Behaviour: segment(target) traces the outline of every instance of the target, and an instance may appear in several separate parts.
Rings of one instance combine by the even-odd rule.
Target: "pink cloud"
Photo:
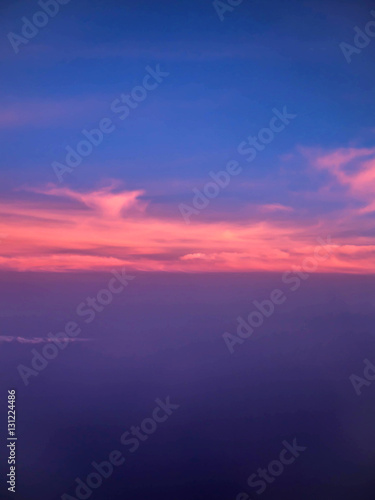
[[[330,235],[337,250],[332,258],[321,264],[319,271],[356,272],[372,272],[374,265],[373,249],[374,240],[369,236],[342,236],[356,229],[357,212],[347,209],[323,219],[314,219],[313,213],[307,226],[294,221],[292,207],[276,204],[264,205],[266,212],[282,211],[290,213],[290,217],[281,221],[270,219],[251,220],[246,223],[234,221],[209,221],[197,218],[194,224],[186,225],[181,217],[166,215],[153,215],[141,198],[144,194],[143,190],[128,191],[121,189],[118,183],[114,182],[109,186],[86,192],[50,185],[44,188],[28,190],[44,195],[25,202],[21,195],[16,200],[0,202],[0,212],[3,216],[0,222],[0,232],[8,234],[1,247],[0,267],[4,269],[63,272],[78,270],[108,270],[121,266],[136,270],[155,271],[207,272],[214,271],[247,271],[256,270],[283,271],[300,264],[304,258],[312,256],[317,245],[316,237]],[[318,168],[340,169],[341,162],[330,168],[330,162],[322,161]],[[371,167],[366,160],[356,174],[358,178]],[[57,199],[77,201],[79,205],[55,203]],[[356,193],[358,183],[354,182],[351,189]],[[362,228],[367,227],[365,222],[361,220]]]
[[[357,213],[367,213],[375,211],[375,201],[373,200],[375,189],[375,148],[341,148],[337,150],[312,158],[313,165],[318,169],[327,171],[331,176],[331,185],[340,185],[347,189],[347,194],[346,199],[351,199],[362,203],[363,207]]]
[[[51,196],[74,199],[82,203],[88,208],[98,211],[101,214],[113,217],[120,216],[121,212],[133,208],[144,211],[147,205],[146,203],[139,200],[139,197],[144,194],[144,190],[128,191],[124,191],[117,193],[112,191],[119,186],[119,182],[115,181],[111,181],[109,185],[95,191],[84,193],[77,192],[65,187],[58,187],[50,185],[43,189],[39,188],[28,188],[28,190],[37,193],[45,194]]]
[[[257,209],[261,212],[267,213],[276,212],[292,212],[294,208],[277,203],[273,203],[275,204],[270,204],[260,205]]]

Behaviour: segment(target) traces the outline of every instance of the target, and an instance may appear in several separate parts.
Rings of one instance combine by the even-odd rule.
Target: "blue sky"
[[[35,2],[20,2],[8,10],[2,25],[1,55],[3,68],[1,107],[18,106],[26,111],[30,105],[40,106],[40,112],[25,125],[2,130],[2,166],[5,171],[16,171],[27,180],[54,180],[50,164],[68,144],[79,141],[81,128],[93,126],[104,116],[108,105],[120,92],[127,92],[143,78],[145,65],[159,63],[171,76],[136,111],[91,157],[89,163],[70,180],[80,183],[94,182],[103,176],[103,162],[108,176],[121,177],[128,182],[169,178],[200,178],[232,157],[239,142],[250,133],[255,133],[269,121],[273,107],[285,105],[298,116],[298,125],[273,144],[248,174],[250,178],[277,167],[277,155],[292,151],[296,145],[338,147],[357,139],[363,143],[372,140],[365,131],[373,127],[372,101],[375,81],[369,79],[375,46],[370,45],[348,65],[339,47],[340,41],[352,42],[354,25],[364,25],[370,18],[370,2],[356,5],[349,2],[287,2],[254,2],[245,0],[221,22],[211,2],[106,2],[71,2],[61,7],[57,16],[15,55],[6,37],[7,30],[21,33],[21,16],[30,16],[37,10]],[[43,122],[38,115],[57,102],[64,103],[72,110],[66,118],[56,114]],[[16,147],[22,141],[23,148]]]

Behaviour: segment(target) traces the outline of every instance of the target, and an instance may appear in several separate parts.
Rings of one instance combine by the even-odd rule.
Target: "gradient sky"
[[[148,271],[218,271],[287,270],[313,254],[318,239],[330,237],[335,249],[331,259],[321,264],[319,271],[373,273],[375,196],[374,40],[348,63],[338,45],[342,42],[353,43],[355,25],[363,28],[371,18],[373,2],[333,1],[245,1],[220,20],[211,1],[71,1],[15,55],[7,37],[8,32],[21,33],[23,15],[30,18],[39,8],[37,2],[2,2],[0,9],[0,63],[2,67],[0,107],[1,150],[0,163],[0,235],[2,269],[46,271],[103,270],[119,266]],[[111,117],[117,128],[80,165],[59,183],[51,165],[55,161],[64,162],[67,145],[75,147],[82,138],[81,130],[96,128],[103,117]],[[194,187],[201,190],[210,179],[209,172],[223,170],[230,160],[238,161],[243,170],[187,225],[178,210],[181,203],[192,205]],[[148,67],[158,66],[170,75],[122,122],[110,110],[112,101],[141,83]],[[249,164],[237,151],[238,145],[270,123],[274,108],[284,109],[298,116]]]

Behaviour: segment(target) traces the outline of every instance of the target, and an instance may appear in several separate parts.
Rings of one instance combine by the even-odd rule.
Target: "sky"
[[[373,194],[375,186],[374,102],[375,74],[373,67],[375,40],[347,56],[339,44],[353,44],[356,26],[362,29],[373,19],[372,2],[328,1],[263,2],[246,0],[221,14],[212,1],[170,1],[104,2],[83,0],[59,5],[59,10],[31,39],[15,43],[15,36],[22,36],[25,16],[29,21],[40,8],[37,2],[1,2],[0,61],[2,77],[0,83],[0,249],[0,270],[61,272],[106,270],[121,266],[142,271],[208,272],[246,271],[280,271],[299,266],[313,255],[320,239],[331,243],[332,258],[319,263],[319,272],[373,273],[375,240]],[[66,157],[98,126],[104,130],[90,136],[97,145],[81,146],[82,158]]]
[[[104,481],[92,499],[252,499],[258,496],[249,481],[252,473],[275,462],[287,440],[307,447],[298,462],[269,484],[264,499],[374,499],[374,376],[364,374],[364,359],[374,364],[375,248],[375,99],[375,5],[371,0],[57,0],[0,0],[0,282],[4,291],[0,311],[0,392],[17,391],[17,493],[19,500],[64,500],[84,497],[76,493],[76,478],[88,479],[93,462],[102,463],[116,447],[126,455],[126,465]],[[157,399],[169,398],[181,407],[132,457],[119,438],[131,427],[149,421]],[[351,377],[363,377],[359,393]],[[79,336],[69,339],[72,325]]]

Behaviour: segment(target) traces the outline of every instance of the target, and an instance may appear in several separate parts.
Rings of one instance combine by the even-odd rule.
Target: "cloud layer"
[[[312,256],[319,236],[324,239],[329,236],[336,249],[331,258],[318,271],[327,271],[369,273],[373,270],[375,245],[372,219],[375,209],[373,194],[375,186],[375,149],[346,148],[327,152],[306,150],[302,153],[309,163],[310,175],[317,177],[323,173],[325,177],[315,191],[300,192],[293,198],[294,204],[282,205],[271,200],[249,207],[249,212],[241,215],[238,220],[230,219],[207,220],[203,213],[187,226],[178,213],[177,206],[161,212],[154,209],[152,201],[147,201],[143,190],[126,191],[116,182],[96,190],[81,192],[65,187],[48,186],[17,191],[15,198],[0,203],[1,222],[0,233],[7,235],[1,241],[0,267],[5,269],[40,271],[106,270],[119,266],[146,271],[180,271],[184,272],[274,270],[284,270],[300,264],[304,258]],[[323,203],[332,202],[334,207],[320,215],[315,206],[318,201]],[[302,220],[299,214],[303,197],[315,203],[311,209],[306,208]]]

